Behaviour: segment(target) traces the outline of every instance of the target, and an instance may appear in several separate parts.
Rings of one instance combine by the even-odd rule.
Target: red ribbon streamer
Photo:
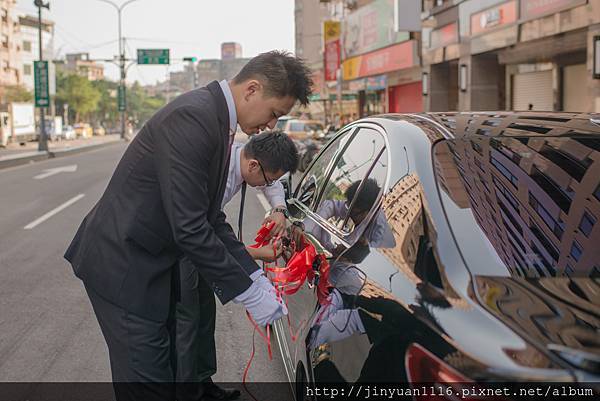
[[[265,267],[265,271],[271,273],[271,280],[275,287],[278,299],[282,300],[287,304],[287,300],[282,295],[294,295],[308,279],[310,285],[316,285],[316,292],[319,303],[325,307],[328,303],[329,273],[330,267],[328,262],[323,254],[318,254],[314,246],[303,239],[302,249],[293,253],[285,267]],[[272,351],[270,337],[270,326],[267,326],[265,334],[247,311],[247,317],[254,326],[251,356],[244,371],[242,383],[245,390],[254,400],[258,401],[246,386],[246,378],[255,353],[255,346],[254,341],[257,330],[265,343],[266,343],[270,360],[272,360]],[[271,239],[271,231],[276,223],[272,222],[265,226],[261,226],[255,238],[255,244],[251,245],[252,248],[259,248],[273,243],[274,260],[277,256],[276,251],[281,235]],[[305,322],[303,320],[297,330],[293,330],[288,310],[287,320],[292,342],[296,340]],[[291,249],[297,248],[293,243]]]

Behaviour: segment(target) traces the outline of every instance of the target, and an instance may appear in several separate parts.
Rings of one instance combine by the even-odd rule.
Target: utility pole
[[[126,61],[122,37],[122,19],[121,14],[123,9],[128,5],[139,0],[128,0],[120,6],[109,0],[97,0],[111,5],[117,10],[118,16],[118,41],[119,53],[118,57],[120,73],[120,77],[118,95],[118,105],[121,116],[121,138],[125,140],[126,122],[126,70],[125,63]]]
[[[38,27],[39,49],[39,61],[42,62],[43,60],[43,51],[42,28],[42,8],[46,8],[49,10],[50,6],[49,3],[43,3],[43,0],[34,0],[34,4],[38,9]],[[44,108],[43,105],[40,109],[40,135],[38,143],[38,151],[47,151],[48,149],[47,137],[45,127],[45,117]]]

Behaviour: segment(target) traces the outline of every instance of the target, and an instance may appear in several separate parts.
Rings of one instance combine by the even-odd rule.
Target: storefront
[[[435,27],[424,29],[423,34],[424,38],[423,53],[423,72],[428,78],[427,87],[423,88],[423,93],[427,95],[423,99],[423,108],[427,111],[450,111],[458,109],[458,60],[460,56],[458,13],[458,6],[454,6],[435,15]]]
[[[349,81],[349,89],[358,93],[359,99],[359,117],[389,112],[389,88],[390,78],[407,70],[412,71],[413,67],[418,66],[417,43],[414,39],[346,60],[343,64],[343,77],[345,81]],[[420,98],[417,102],[414,96],[406,100],[406,107],[419,111],[422,107]],[[412,79],[419,83],[420,77],[415,74],[411,74]],[[399,92],[395,92],[399,90],[394,88],[393,93],[400,93],[404,88]],[[409,87],[405,93],[412,93]],[[413,99],[414,105],[407,104]],[[390,104],[395,108],[397,103]],[[391,102],[397,102],[396,98]]]
[[[422,86],[420,81],[408,84],[390,87],[388,91],[389,101],[389,113],[399,113],[418,112],[423,111],[422,98]]]
[[[510,94],[510,108],[518,110],[544,110],[591,111],[587,96],[587,85],[592,82],[586,66],[586,59],[588,51],[588,25],[591,6],[586,0],[547,0],[543,2],[537,1],[520,1],[519,6],[519,41],[513,46],[499,51],[499,61],[506,66],[507,90]]]

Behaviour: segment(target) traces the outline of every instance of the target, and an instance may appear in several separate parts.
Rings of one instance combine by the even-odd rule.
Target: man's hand
[[[296,247],[295,251],[300,251],[303,243],[304,231],[303,227],[299,226],[295,224],[291,226],[290,231],[290,239],[295,242]]]
[[[265,326],[272,323],[287,314],[287,309],[283,301],[278,299],[274,287],[268,283],[261,279],[254,281],[248,289],[233,300],[237,303],[242,303],[258,325]]]
[[[281,254],[283,249],[281,241],[277,241],[277,247],[275,247],[275,244],[269,243],[269,244],[259,248],[255,248],[247,247],[248,253],[255,259],[260,260],[266,262],[272,262],[276,260]]]
[[[274,212],[267,216],[263,222],[263,225],[266,225],[271,222],[275,223],[271,231],[271,237],[274,237],[278,235],[283,233],[286,227],[286,218],[282,212]]]

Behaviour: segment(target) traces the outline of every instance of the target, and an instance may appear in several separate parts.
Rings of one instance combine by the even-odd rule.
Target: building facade
[[[66,61],[64,67],[67,71],[86,77],[90,81],[100,80],[104,78],[104,66],[90,59],[89,53],[73,53],[66,55]]]
[[[424,76],[429,85],[424,90],[424,109],[428,111],[467,110],[522,110],[600,112],[600,77],[594,78],[594,38],[600,35],[600,0],[468,0],[464,1],[428,0],[424,2],[422,55]]]
[[[15,12],[16,0],[0,0],[0,86],[21,85],[21,55],[20,32],[19,20]]]
[[[39,59],[39,32],[38,16],[19,16],[21,48],[21,84],[25,86],[29,91],[34,91],[34,62]],[[42,20],[42,39],[43,45],[42,50],[43,58],[48,61],[49,86],[50,94],[55,94],[55,67],[52,61],[54,57],[54,23],[46,20]]]

